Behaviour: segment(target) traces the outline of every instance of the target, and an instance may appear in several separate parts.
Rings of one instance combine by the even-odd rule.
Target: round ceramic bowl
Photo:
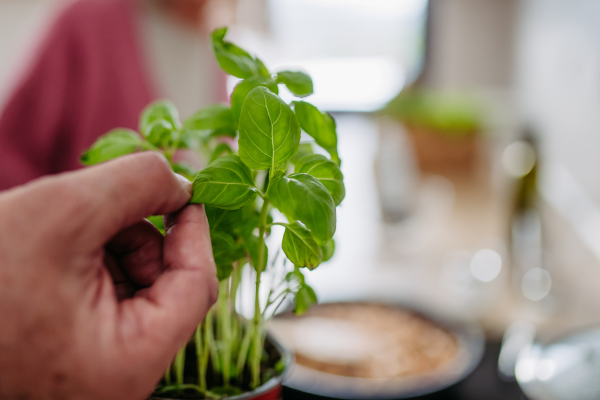
[[[310,394],[333,398],[354,399],[392,399],[409,398],[434,392],[445,388],[461,380],[471,373],[478,364],[483,354],[484,346],[484,335],[479,325],[474,319],[442,312],[434,307],[427,307],[422,304],[400,303],[369,299],[353,300],[334,303],[364,303],[396,306],[420,316],[436,324],[455,337],[457,344],[457,351],[455,356],[443,365],[427,373],[403,377],[387,378],[361,378],[342,376],[324,372],[295,363],[289,376],[285,382],[285,386]],[[281,317],[286,317],[283,313]]]

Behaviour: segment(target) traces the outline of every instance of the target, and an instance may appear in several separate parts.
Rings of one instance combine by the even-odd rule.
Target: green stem
[[[164,378],[166,385],[170,385],[171,383],[171,364],[165,372]]]
[[[255,306],[253,324],[253,349],[250,362],[251,372],[252,377],[251,386],[256,389],[260,384],[260,364],[262,352],[261,339],[262,336],[260,331],[262,315],[260,308],[260,284],[265,254],[264,249],[265,235],[269,205],[268,198],[263,203],[260,214],[259,221],[258,252],[258,261],[255,267],[257,272],[255,288]]]
[[[194,339],[196,350],[197,361],[198,377],[198,381],[202,390],[206,392],[206,383],[205,374],[203,374],[202,366],[202,362],[204,353],[203,351],[202,336],[201,332],[202,328],[202,324],[199,324],[196,330],[194,335]]]
[[[177,384],[181,385],[183,384],[184,376],[185,356],[186,350],[186,346],[183,347],[183,348],[179,350],[176,356],[174,364]]]
[[[245,331],[240,348],[236,367],[238,375],[238,383],[241,383],[243,376],[244,366],[246,362],[249,350],[253,335],[253,326],[248,322],[245,326]]]
[[[226,279],[219,283],[219,296],[217,305],[218,317],[218,321],[220,334],[218,339],[222,345],[221,348],[221,359],[223,383],[224,387],[229,387],[231,366],[231,314],[229,308],[229,290],[230,280]]]
[[[206,377],[209,358],[210,350],[209,338],[208,329],[208,324],[204,323],[203,325],[204,329],[203,341],[202,360],[200,365],[200,369],[199,373],[200,377],[200,387],[206,388],[207,386],[206,381]]]
[[[215,374],[219,372],[221,368],[219,360],[218,352],[214,336],[213,319],[213,313],[214,307],[207,315],[205,320],[206,328],[205,333],[208,339],[208,345],[210,352],[212,362],[213,370]]]

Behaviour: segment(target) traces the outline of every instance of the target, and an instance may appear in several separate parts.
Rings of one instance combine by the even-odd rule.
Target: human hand
[[[216,299],[218,287],[207,222],[203,206],[187,204],[191,195],[191,183],[172,173],[165,159],[157,153],[143,152],[83,170],[42,179],[0,195],[0,399],[93,399],[130,400],[143,399],[151,392],[179,348],[184,345]],[[165,238],[145,219],[148,215],[167,215]]]

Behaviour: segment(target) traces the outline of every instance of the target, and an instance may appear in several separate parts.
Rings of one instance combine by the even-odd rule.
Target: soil
[[[220,374],[214,374],[209,361],[209,366],[207,374],[207,387],[214,393],[222,393],[231,396],[242,394],[253,390],[250,386],[251,377],[247,367],[241,381],[235,388],[228,390],[220,390],[223,384]],[[263,383],[280,374],[276,369],[276,365],[281,359],[282,355],[272,343],[267,339],[265,343],[261,366],[261,374]],[[189,383],[198,384],[198,375],[197,360],[194,342],[189,342],[186,349],[185,368],[184,383]],[[200,400],[206,397],[200,397],[197,391],[190,389],[178,392],[156,393],[152,394],[151,400],[166,399],[172,400],[179,399]],[[159,385],[164,385],[165,381],[161,381]]]
[[[296,364],[327,373],[350,377],[388,379],[428,373],[449,363],[458,353],[458,343],[454,335],[433,321],[411,311],[398,307],[378,304],[360,303],[334,303],[315,306],[301,317],[288,316],[276,318],[271,325],[271,330],[275,336],[296,352]]]

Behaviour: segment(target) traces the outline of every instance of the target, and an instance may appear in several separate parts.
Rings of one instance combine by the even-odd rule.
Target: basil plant
[[[175,106],[170,101],[158,101],[148,106],[140,116],[139,133],[126,129],[116,129],[99,138],[80,158],[84,164],[91,165],[134,152],[150,150],[161,152],[169,161],[174,171],[193,180],[193,196],[190,203],[204,204],[209,223],[213,252],[220,282],[217,302],[186,347],[195,346],[197,379],[190,383],[189,374],[185,375],[186,348],[178,353],[157,391],[161,392],[193,390],[208,398],[234,395],[257,387],[278,372],[279,364],[269,369],[264,359],[265,323],[286,300],[295,299],[294,312],[303,313],[317,300],[314,290],[305,282],[303,271],[312,270],[332,256],[335,246],[332,238],[336,229],[336,207],[344,200],[345,190],[337,148],[336,124],[333,118],[307,102],[299,100],[287,104],[278,95],[281,84],[299,99],[313,94],[313,82],[307,74],[293,71],[270,72],[260,60],[234,44],[224,40],[228,28],[221,28],[211,34],[212,45],[218,64],[228,74],[241,79],[231,94],[230,105],[219,104],[203,108],[181,123]],[[242,279],[255,279],[254,315],[249,321],[236,313],[236,299]],[[180,148],[198,151],[209,164],[199,172],[177,160],[176,153]],[[265,240],[275,225],[285,229],[282,241],[267,247]],[[259,295],[264,274],[270,274],[270,290],[266,302]],[[162,217],[154,216],[149,218],[158,228],[162,229]],[[309,141],[302,141],[302,130]],[[252,273],[242,272],[251,267]]]

